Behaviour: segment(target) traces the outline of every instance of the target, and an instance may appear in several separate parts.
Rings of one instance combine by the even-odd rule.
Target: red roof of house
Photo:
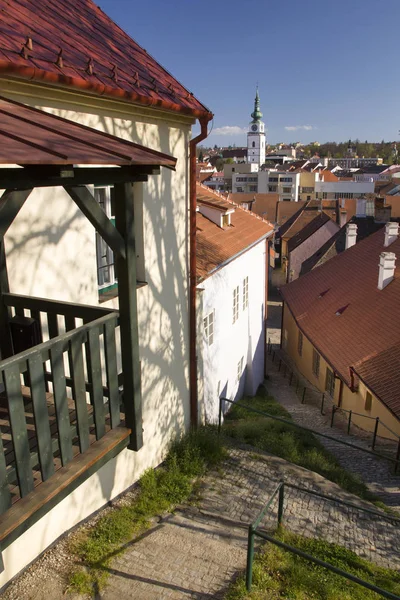
[[[399,397],[400,387],[385,387],[384,382],[385,372],[376,368],[376,357],[383,356],[389,349],[400,345],[400,262],[396,267],[394,280],[382,290],[378,290],[379,257],[382,252],[393,252],[400,257],[400,238],[384,248],[384,229],[382,229],[293,282],[283,287],[281,291],[284,300],[294,317],[299,327],[326,360],[347,384],[351,385],[350,367],[354,367],[363,379],[373,378],[373,390],[388,407],[400,417]],[[397,351],[396,368],[391,371],[393,377],[396,370],[400,372],[400,353]]]
[[[5,99],[0,96],[0,164],[39,165],[37,164],[56,165],[86,164],[129,166],[138,165],[160,165],[175,169],[176,159],[165,154],[151,150],[140,145],[82,125],[17,102]],[[0,179],[3,172],[0,168]]]
[[[166,70],[90,0],[76,0],[68,4],[60,0],[0,0],[1,19],[0,24],[0,74],[31,80],[77,88],[96,94],[115,97],[126,101],[140,103],[192,115],[196,117],[212,116],[206,107],[202,104]]]
[[[354,367],[355,372],[365,384],[377,397],[382,399],[392,412],[400,418],[400,342],[394,346],[378,353],[360,364]]]
[[[231,226],[223,229],[199,212],[196,216],[197,232],[197,267],[196,272],[198,281],[204,279],[224,263],[247,249],[254,244],[268,236],[274,229],[272,224],[251,212],[240,207],[219,194],[212,191],[197,183],[196,191],[199,202],[208,206],[214,206],[219,210],[236,209],[231,215]]]

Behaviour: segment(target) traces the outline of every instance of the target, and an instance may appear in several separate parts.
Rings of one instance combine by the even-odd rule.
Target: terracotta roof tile
[[[395,415],[400,419],[400,342],[389,348],[364,361],[353,368],[356,373],[373,393],[384,402]]]
[[[197,277],[198,281],[206,278],[222,264],[244,251],[250,246],[266,237],[273,232],[273,225],[251,212],[241,208],[237,205],[227,200],[221,195],[205,188],[202,184],[197,184],[197,194],[200,202],[205,202],[218,208],[225,206],[236,211],[231,216],[231,226],[223,229],[198,212],[196,216],[197,228]]]
[[[400,256],[400,238],[384,248],[384,230],[380,230],[361,241],[354,246],[281,289],[283,298],[303,332],[345,382],[350,386],[350,368],[399,344],[400,338],[400,263],[396,266],[394,280],[382,290],[378,289],[379,256],[383,252],[392,252]],[[341,307],[347,307],[338,317],[336,313]]]
[[[255,201],[252,206],[252,211],[272,222],[276,222],[276,213],[279,200],[279,193],[229,193],[229,199],[238,204],[252,202],[255,198]]]
[[[90,0],[74,0],[67,9],[63,0],[0,0],[0,70],[3,74],[84,89],[92,93],[117,97],[127,101],[138,102],[198,116],[211,115],[206,107],[202,104],[152,57],[132,39]]]

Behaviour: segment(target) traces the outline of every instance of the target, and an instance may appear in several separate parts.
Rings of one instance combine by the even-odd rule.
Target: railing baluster
[[[76,318],[70,315],[66,315],[64,316],[65,328],[66,332],[74,330],[76,327]],[[72,368],[72,360],[71,351],[69,347],[68,352],[68,356],[69,372],[71,378]],[[72,396],[75,397],[75,392],[74,387],[72,382],[71,386]]]
[[[106,365],[107,385],[109,392],[109,406],[111,423],[111,427],[114,428],[120,424],[120,408],[119,393],[118,378],[117,359],[115,333],[116,320],[105,322],[104,331],[104,339],[105,359]]]
[[[62,342],[54,344],[50,349],[50,356],[53,384],[53,391],[58,431],[61,459],[63,466],[73,459],[72,440],[70,426],[69,412],[66,391],[66,386],[63,357]]]
[[[91,379],[93,387],[93,400],[94,420],[96,432],[96,438],[99,439],[105,434],[105,414],[103,397],[102,374],[100,350],[99,330],[97,327],[90,330],[88,334],[88,344],[90,356]]]
[[[0,514],[4,513],[11,505],[11,495],[9,487],[6,466],[6,462],[5,458],[3,444],[0,436]]]
[[[56,313],[50,312],[47,315],[49,338],[52,339],[58,336],[59,334],[58,320],[58,316]]]
[[[89,445],[89,432],[88,405],[86,401],[86,390],[84,369],[83,356],[83,345],[84,341],[81,336],[76,336],[70,342],[70,350],[72,359],[71,364],[72,371],[71,376],[73,380],[75,406],[76,412],[78,434],[80,450],[82,453],[88,449]]]
[[[30,463],[30,450],[25,415],[25,410],[21,387],[20,369],[16,363],[4,369],[4,381],[8,403],[9,416],[11,428],[18,481],[21,497],[25,496],[34,489],[33,475]]]
[[[36,434],[40,467],[43,481],[47,480],[54,472],[52,441],[49,420],[43,364],[41,357],[38,353],[28,359],[28,367],[30,379],[31,394],[32,400],[35,423]]]

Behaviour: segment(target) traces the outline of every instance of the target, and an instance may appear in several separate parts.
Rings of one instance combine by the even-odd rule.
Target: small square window
[[[243,281],[243,310],[245,310],[248,306],[248,277],[245,277]]]
[[[298,352],[299,356],[302,356],[303,344],[303,335],[301,331],[299,331],[298,334]]]
[[[312,368],[313,372],[316,377],[319,377],[320,365],[320,356],[318,352],[314,349],[313,352],[313,363]]]
[[[371,411],[372,405],[372,395],[371,393],[367,391],[366,393],[365,402],[365,410],[369,412]]]
[[[213,344],[214,326],[214,313],[212,310],[203,320],[205,337],[208,345],[210,346]]]
[[[233,293],[233,323],[234,323],[238,320],[239,316],[239,286],[238,286],[234,288]]]

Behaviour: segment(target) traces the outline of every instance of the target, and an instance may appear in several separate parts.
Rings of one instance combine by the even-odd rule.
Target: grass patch
[[[291,553],[279,548],[273,544],[267,543],[256,556],[254,561],[252,591],[248,593],[245,586],[245,575],[240,576],[228,591],[225,600],[272,600],[286,598],[293,600],[376,600],[382,596],[365,588]],[[346,548],[318,539],[309,539],[289,532],[281,527],[276,533],[275,537],[286,543],[379,587],[395,594],[400,594],[400,572],[383,568],[361,558]]]
[[[253,446],[315,472],[336,483],[344,489],[364,499],[374,503],[379,507],[384,506],[359,477],[343,468],[333,454],[329,452],[315,436],[290,425],[264,417],[237,405],[233,405],[231,410],[226,414],[223,429],[226,434],[239,441]],[[245,405],[292,421],[291,415],[271,396],[257,396],[253,398],[245,398],[239,402]]]
[[[196,479],[204,474],[207,468],[218,465],[226,456],[226,451],[215,431],[210,428],[199,428],[173,443],[170,448],[164,466],[156,470],[152,469],[146,470],[140,479],[138,496],[127,505],[114,509],[99,519],[92,529],[87,530],[76,536],[71,544],[72,551],[78,559],[82,566],[71,573],[69,580],[69,590],[77,593],[91,595],[104,586],[108,575],[108,567],[113,557],[123,551],[123,545],[148,527],[150,518],[173,509],[176,505],[188,499],[194,489],[196,492]]]

